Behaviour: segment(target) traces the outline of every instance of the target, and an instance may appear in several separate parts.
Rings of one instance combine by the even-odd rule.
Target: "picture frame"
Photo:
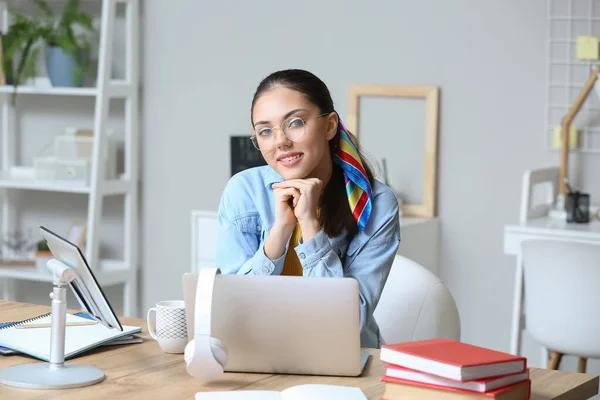
[[[360,143],[359,123],[360,119],[360,97],[386,97],[423,99],[425,103],[425,137],[423,175],[423,189],[422,200],[419,204],[402,202],[402,216],[429,218],[437,216],[437,177],[438,155],[439,117],[439,87],[428,85],[424,86],[383,84],[353,84],[349,87],[348,110],[348,118],[347,122],[348,128],[356,137]]]

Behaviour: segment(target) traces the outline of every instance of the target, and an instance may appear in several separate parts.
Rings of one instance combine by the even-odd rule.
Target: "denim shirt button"
[[[265,265],[263,268],[263,272],[265,273],[269,273],[269,267]]]
[[[259,225],[257,225],[256,229],[259,233],[261,231],[262,227]]]
[[[300,253],[299,255],[300,259],[305,259],[306,257],[304,253]]]

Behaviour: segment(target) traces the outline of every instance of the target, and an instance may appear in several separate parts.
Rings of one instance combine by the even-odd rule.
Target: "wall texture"
[[[293,67],[310,69],[328,84],[341,117],[347,116],[347,87],[353,83],[381,83],[416,85],[437,85],[441,88],[438,203],[442,229],[441,274],[456,299],[462,317],[463,341],[508,351],[514,270],[514,258],[503,255],[503,225],[517,222],[522,174],[526,169],[558,164],[559,154],[545,149],[546,2],[542,0],[489,2],[466,0],[383,1],[377,2],[306,0],[302,5],[269,0],[250,2],[212,2],[147,0],[144,5],[143,102],[141,225],[142,277],[140,287],[142,312],[160,300],[181,298],[181,275],[190,269],[190,210],[195,209],[215,210],[229,175],[229,136],[248,134],[250,101],[259,80],[274,70]],[[600,186],[590,172],[600,170],[600,156],[578,155],[572,157],[573,181],[599,199]],[[386,122],[370,121],[369,125],[382,140],[396,141]],[[526,337],[525,352],[534,367],[539,361],[539,348]],[[567,358],[563,368],[575,369],[574,360]],[[588,363],[589,372],[599,371],[598,363]],[[411,178],[411,170],[394,172]]]
[[[508,351],[514,267],[514,258],[503,255],[503,225],[517,222],[521,175],[525,169],[558,164],[559,153],[545,151],[546,2],[540,0],[528,2],[514,0],[501,2],[457,1],[384,1],[368,4],[356,1],[304,2],[302,6],[274,1],[201,3],[186,1],[164,3],[156,0],[146,2],[144,80],[145,87],[143,167],[143,308],[161,299],[181,297],[180,275],[189,269],[189,215],[191,209],[215,209],[229,174],[228,135],[248,133],[250,100],[260,79],[276,69],[294,67],[311,69],[328,84],[342,118],[347,112],[347,89],[351,83],[431,84],[441,87],[439,162],[439,212],[442,228],[441,273],[456,298],[461,314],[465,341]],[[600,168],[600,158],[591,156],[572,157],[575,180],[592,192],[593,199],[600,196],[600,187],[589,173],[579,182],[580,170],[592,171]],[[526,352],[534,364],[539,360],[538,347],[526,339]],[[385,140],[386,125],[377,133]]]

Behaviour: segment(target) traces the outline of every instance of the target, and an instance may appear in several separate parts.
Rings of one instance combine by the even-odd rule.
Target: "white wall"
[[[462,317],[463,341],[508,351],[514,268],[514,258],[503,255],[503,225],[517,222],[521,175],[525,169],[559,163],[559,153],[544,151],[546,46],[546,2],[510,0],[491,2],[463,0],[382,1],[368,4],[360,1],[305,1],[302,5],[271,0],[215,2],[145,0],[144,5],[143,47],[142,152],[141,232],[142,268],[140,315],[157,301],[181,297],[181,275],[190,269],[190,210],[195,209],[216,209],[222,189],[229,178],[229,135],[248,133],[250,100],[260,79],[276,69],[293,67],[310,69],[328,84],[341,117],[347,116],[347,88],[352,83],[433,84],[441,87],[439,162],[439,211],[442,229],[441,273],[456,299]],[[593,199],[600,199],[600,186],[590,172],[600,170],[600,156],[572,157],[574,182],[590,191]],[[539,348],[526,337],[525,354],[535,366],[539,361]],[[596,361],[590,361],[587,369],[596,374],[600,369]],[[575,361],[568,357],[563,367],[575,370]]]
[[[307,1],[302,4],[265,0],[247,2],[148,1],[146,5],[144,74],[145,86],[143,169],[143,231],[144,235],[143,308],[151,307],[157,300],[181,297],[180,275],[189,269],[189,215],[191,209],[215,209],[229,174],[228,135],[248,133],[250,101],[260,79],[274,70],[291,67],[307,68],[321,77],[329,86],[341,117],[347,115],[347,87],[352,83],[432,84],[441,86],[439,170],[439,212],[443,228],[441,262],[442,274],[457,301],[461,313],[464,341],[508,351],[514,259],[503,255],[503,224],[517,222],[521,173],[524,169],[558,163],[558,153],[544,151],[544,124],[546,25],[546,2],[513,0],[498,2],[428,0],[424,1],[385,1],[368,4],[357,1]],[[575,168],[582,166],[588,171],[582,184],[597,199],[600,195],[600,187],[588,173],[600,167],[600,157],[585,156],[573,161]],[[539,348],[526,340],[526,353],[534,364],[539,363]],[[599,366],[590,361],[589,367],[592,371]]]

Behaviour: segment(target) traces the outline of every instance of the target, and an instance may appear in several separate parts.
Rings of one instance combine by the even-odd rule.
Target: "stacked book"
[[[531,384],[526,358],[448,339],[432,339],[381,346],[380,358],[386,367],[386,372],[382,380],[385,384],[384,400],[408,399],[413,398],[435,400],[439,399],[450,400],[493,400],[528,400],[531,393]]]

